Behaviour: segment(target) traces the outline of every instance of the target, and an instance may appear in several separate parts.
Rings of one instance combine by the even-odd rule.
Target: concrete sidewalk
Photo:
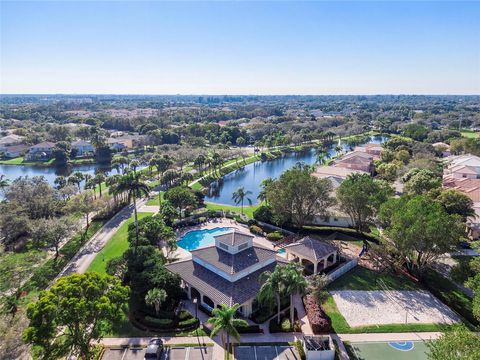
[[[78,273],[84,273],[88,268],[91,263],[96,256],[117,231],[122,224],[134,214],[134,206],[132,204],[125,207],[104,224],[104,225],[79,251],[58,275],[57,278],[68,275],[75,272]],[[141,200],[137,201],[137,206],[139,210],[146,204],[146,198]]]

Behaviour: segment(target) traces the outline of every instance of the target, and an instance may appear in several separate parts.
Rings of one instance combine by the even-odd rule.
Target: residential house
[[[469,236],[473,239],[480,239],[480,157],[470,154],[451,157],[444,170],[443,179],[443,187],[454,189],[467,195],[474,203],[474,208],[477,214],[476,216],[467,219],[467,224]]]
[[[27,161],[28,160],[47,160],[49,159],[53,156],[53,152],[56,144],[52,142],[43,142],[32,146],[31,146],[26,156]]]
[[[23,155],[28,151],[29,147],[28,145],[20,144],[18,145],[14,145],[3,148],[3,150],[0,150],[0,154],[1,152],[5,158],[10,158],[8,159],[19,157]]]
[[[359,151],[364,152],[368,154],[373,155],[379,158],[380,157],[382,152],[383,152],[383,146],[380,144],[369,143],[362,146],[359,146],[355,148],[355,151]]]
[[[107,143],[113,151],[117,151],[130,150],[138,147],[143,145],[146,141],[146,137],[143,135],[124,135],[117,137],[111,137],[107,139]]]
[[[23,142],[24,138],[25,137],[13,134],[10,134],[1,138],[0,139],[0,152],[4,152],[7,147],[21,144]]]
[[[336,190],[340,185],[349,175],[356,174],[368,174],[364,171],[334,166],[319,166],[312,175],[316,177],[329,179],[332,184],[333,190],[331,195],[335,198]],[[327,216],[321,216],[317,215],[313,217],[312,224],[315,225],[320,225],[342,227],[352,227],[353,225],[351,218],[337,207],[333,207]]]
[[[273,271],[278,264],[286,264],[285,260],[277,255],[277,251],[253,244],[254,236],[235,230],[215,237],[215,245],[204,247],[191,251],[192,258],[181,260],[165,265],[168,270],[179,275],[182,279],[182,286],[185,290],[189,299],[197,299],[199,303],[210,310],[224,304],[229,305],[237,303],[241,305],[239,312],[246,317],[250,316],[254,310],[254,300],[261,286],[259,279],[260,274],[266,271]]]
[[[78,140],[71,143],[71,151],[75,151],[76,157],[82,157],[93,154],[94,152],[94,148],[91,142],[83,140]]]
[[[355,150],[355,151],[350,152],[338,159],[334,160],[333,166],[345,168],[354,170],[358,170],[366,172],[372,174],[374,169],[373,164],[374,160],[378,159],[378,156],[370,154],[364,151],[359,151]]]

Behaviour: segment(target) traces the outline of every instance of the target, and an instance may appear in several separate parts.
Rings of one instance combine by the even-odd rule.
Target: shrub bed
[[[282,239],[283,239],[284,236],[278,231],[273,231],[275,232],[268,233],[266,236],[267,239],[271,241],[278,241]]]
[[[252,234],[255,234],[263,236],[263,231],[260,227],[255,225],[251,225],[249,229]]]
[[[245,326],[237,327],[237,331],[241,334],[254,333],[263,333],[263,330],[258,326],[260,325],[249,325]]]
[[[330,318],[328,316],[320,306],[313,296],[307,295],[303,299],[307,316],[312,328],[313,334],[319,334],[330,333],[332,330]]]
[[[288,310],[281,314],[281,320],[279,325],[276,317],[272,318],[269,323],[269,331],[272,333],[286,332],[290,332],[294,331],[297,332],[301,332],[301,327],[299,322],[297,312],[295,308],[294,315],[294,321],[293,328],[290,319],[290,311]]]

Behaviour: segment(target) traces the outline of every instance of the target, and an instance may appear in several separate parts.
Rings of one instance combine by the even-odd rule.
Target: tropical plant
[[[270,177],[266,177],[261,183],[260,186],[261,186],[261,190],[257,198],[261,201],[264,201],[268,206],[268,198],[267,191],[268,187],[275,181]]]
[[[311,295],[315,298],[318,303],[323,303],[325,299],[328,294],[327,294],[325,289],[328,284],[328,276],[325,274],[316,274],[310,278],[308,290]]]
[[[164,289],[154,288],[150,290],[146,293],[145,299],[145,303],[150,306],[154,306],[157,317],[160,310],[160,308],[161,304],[165,301],[167,297],[167,293]]]
[[[102,196],[102,183],[105,182],[106,178],[106,176],[102,173],[97,173],[95,176],[94,180],[95,184],[99,186],[99,192],[101,198]]]
[[[281,296],[286,293],[286,288],[284,276],[283,272],[281,267],[277,266],[273,272],[268,271],[264,272],[260,275],[259,280],[261,284],[261,287],[257,296],[257,300],[262,304],[267,304],[271,308],[273,304],[277,304],[277,323],[280,324],[281,302]]]
[[[303,274],[303,270],[302,266],[296,263],[290,263],[282,269],[284,275],[284,279],[286,287],[286,292],[290,297],[290,323],[293,328],[294,322],[294,304],[293,300],[295,295],[298,294],[302,295],[306,292],[308,285],[307,281]]]
[[[134,216],[136,229],[136,240],[134,250],[135,252],[138,245],[139,235],[138,220],[138,216],[136,203],[137,199],[144,197],[148,197],[149,191],[149,186],[145,183],[140,180],[139,175],[133,172],[130,172],[120,178],[117,186],[115,190],[117,194],[127,192],[128,202],[133,201],[134,212]]]
[[[207,322],[213,326],[210,336],[213,337],[220,333],[221,335],[222,344],[227,354],[233,349],[233,340],[231,343],[231,337],[240,342],[240,335],[237,329],[240,327],[248,326],[248,323],[244,320],[235,318],[236,313],[240,307],[238,303],[230,307],[224,304],[222,304],[220,308],[213,309],[211,318],[209,318]]]
[[[252,192],[250,191],[246,191],[244,187],[242,186],[237,189],[232,195],[232,199],[234,200],[237,205],[241,203],[241,212],[243,215],[243,209],[245,198],[249,203],[251,205],[252,205],[252,201],[248,196],[252,194]]]
[[[80,185],[83,180],[84,180],[84,174],[78,171],[76,172],[75,172],[71,175],[69,177],[67,181],[68,181],[68,183],[76,185],[78,188],[79,193],[81,190]]]

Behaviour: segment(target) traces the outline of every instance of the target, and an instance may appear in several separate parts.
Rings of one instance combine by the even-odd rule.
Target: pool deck
[[[191,226],[175,230],[177,241],[184,235],[189,231],[211,229],[225,227],[234,228],[254,236],[253,240],[255,244],[265,247],[269,249],[275,249],[275,248],[272,242],[263,237],[250,233],[249,229],[247,225],[241,224],[236,221],[232,219],[224,218],[214,218],[204,223],[200,224],[196,226]],[[180,247],[178,247],[173,256],[180,260],[180,259],[184,259],[191,258],[191,253],[188,251]],[[279,254],[279,256],[284,256],[284,254]]]

